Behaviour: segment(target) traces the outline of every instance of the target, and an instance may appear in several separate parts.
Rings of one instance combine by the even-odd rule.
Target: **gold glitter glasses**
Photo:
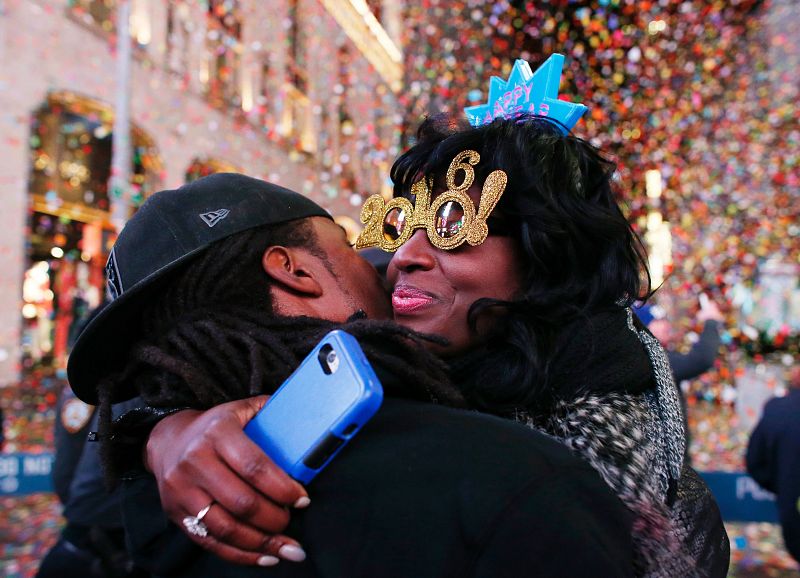
[[[475,179],[474,168],[480,160],[480,154],[472,150],[464,150],[452,160],[446,174],[447,190],[431,202],[431,192],[424,179],[413,184],[410,191],[415,199],[414,203],[403,197],[397,197],[386,203],[380,194],[373,195],[367,199],[362,209],[360,218],[365,227],[356,242],[356,248],[377,247],[389,252],[394,252],[411,237],[415,229],[424,228],[432,245],[443,250],[453,249],[466,242],[473,246],[482,244],[488,235],[487,220],[503,193],[507,183],[507,174],[501,170],[492,171],[484,182],[477,211],[468,191]],[[460,172],[464,174],[461,183],[457,185],[456,179]]]

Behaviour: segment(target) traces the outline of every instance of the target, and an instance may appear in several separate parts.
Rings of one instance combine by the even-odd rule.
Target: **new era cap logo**
[[[118,298],[123,292],[122,280],[121,279],[114,249],[111,250],[105,269],[107,281],[107,288],[108,298],[111,300]]]
[[[209,228],[214,227],[217,223],[226,218],[230,211],[226,209],[219,209],[219,210],[203,213],[199,215],[202,220],[207,224]]]

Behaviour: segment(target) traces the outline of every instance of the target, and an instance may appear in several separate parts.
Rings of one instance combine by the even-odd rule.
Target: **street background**
[[[715,365],[699,378],[682,384],[688,402],[694,466],[704,472],[742,473],[745,444],[767,398],[784,394],[788,369],[800,359],[800,83],[800,5],[794,0],[498,0],[0,0],[0,257],[0,397],[6,441],[0,457],[0,576],[31,577],[64,522],[56,497],[35,484],[47,484],[47,460],[24,459],[23,455],[52,453],[56,401],[61,391],[70,344],[85,315],[102,299],[104,264],[118,229],[149,194],[218,171],[238,171],[288,186],[318,200],[355,236],[361,202],[373,193],[390,191],[388,171],[394,158],[413,140],[414,129],[425,115],[485,103],[490,76],[507,77],[517,57],[536,69],[553,51],[566,55],[560,97],[586,104],[590,110],[572,132],[604,149],[618,164],[618,186],[628,216],[649,247],[658,314],[672,323],[675,349],[688,350],[703,329],[697,318],[702,293],[722,309],[722,344]],[[800,576],[796,563],[785,553],[777,526],[766,521],[746,522],[728,521],[732,547],[732,576]],[[763,520],[769,516],[770,498],[742,477],[730,477],[731,503]]]

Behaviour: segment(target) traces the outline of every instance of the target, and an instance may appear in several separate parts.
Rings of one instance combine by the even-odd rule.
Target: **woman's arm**
[[[280,534],[289,522],[289,507],[302,508],[310,503],[305,489],[276,466],[263,451],[244,434],[243,427],[263,406],[268,397],[258,397],[226,403],[206,411],[184,410],[163,418],[153,429],[146,444],[143,457],[145,466],[156,478],[163,509],[172,522],[185,531],[182,521],[186,516],[193,516],[210,503],[214,504],[202,520],[208,529],[208,536],[202,537],[185,532],[194,542],[224,559],[239,564],[266,564],[270,555],[298,562],[306,556],[297,542]]]

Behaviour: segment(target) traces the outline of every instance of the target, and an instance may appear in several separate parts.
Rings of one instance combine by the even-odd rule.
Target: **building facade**
[[[216,171],[238,171],[275,182],[307,194],[352,226],[364,196],[386,190],[389,166],[398,149],[400,116],[396,97],[402,80],[398,2],[353,0],[130,0],[129,30],[133,40],[129,97],[130,129],[130,187],[121,195],[109,190],[115,113],[118,30],[121,0],[0,0],[0,126],[0,191],[5,209],[0,214],[0,249],[5,263],[0,276],[0,386],[15,383],[28,368],[63,369],[70,343],[83,318],[103,297],[103,265],[117,232],[110,214],[115,207],[129,216],[149,194]]]

